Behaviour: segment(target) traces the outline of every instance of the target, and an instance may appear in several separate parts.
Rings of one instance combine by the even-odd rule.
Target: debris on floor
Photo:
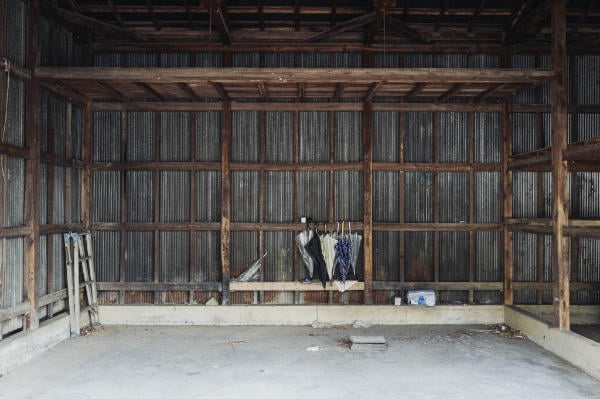
[[[344,337],[338,340],[338,346],[343,347],[349,349],[351,349],[352,342],[349,337]]]
[[[239,345],[244,344],[247,342],[243,340],[225,340],[223,341],[217,341],[214,343],[220,343],[232,345]]]
[[[351,349],[354,350],[380,351],[384,351],[387,350],[387,344],[384,336],[350,336],[351,345]]]
[[[88,325],[89,326],[82,327],[80,330],[80,336],[96,335],[97,331],[97,327],[98,328],[102,327],[99,325],[98,326]]]
[[[325,322],[313,321],[312,325],[311,323],[312,328],[317,329],[327,329],[335,327],[333,325],[333,324]]]
[[[309,352],[320,352],[328,350],[326,349],[328,348],[317,346],[310,346],[312,347],[307,347],[305,350]]]
[[[353,328],[367,328],[371,327],[370,325],[360,320],[356,320],[352,325]]]
[[[505,324],[497,324],[491,327],[494,329],[490,331],[493,333],[504,338],[517,339],[526,339],[527,337],[525,334],[518,330],[513,329]]]

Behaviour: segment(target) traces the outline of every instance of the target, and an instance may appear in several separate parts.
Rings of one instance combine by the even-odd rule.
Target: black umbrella
[[[320,238],[315,232],[310,240],[306,246],[306,248],[314,260],[316,265],[318,265],[317,271],[319,272],[319,278],[322,284],[323,288],[325,288],[327,280],[327,270],[325,260],[322,252]]]

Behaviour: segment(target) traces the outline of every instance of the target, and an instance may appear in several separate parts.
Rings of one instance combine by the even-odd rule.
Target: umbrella
[[[350,266],[352,255],[352,244],[350,239],[348,235],[345,235],[335,246],[335,252],[343,284],[345,283],[348,273]]]
[[[351,265],[353,269],[354,274],[358,277],[357,268],[356,270],[359,255],[362,238],[358,233],[350,233],[350,238],[352,246],[352,252]]]
[[[319,277],[322,284],[323,288],[325,288],[327,280],[327,271],[324,257],[322,252],[320,238],[319,240],[318,234],[315,233],[305,247],[313,258],[314,261],[318,266]]]
[[[303,261],[308,271],[311,278],[313,277],[314,263],[313,259],[310,254],[306,248],[306,244],[307,245],[314,234],[312,231],[307,229],[307,230],[300,232],[295,238],[297,246],[301,255]]]
[[[333,271],[335,263],[335,246],[338,241],[329,234],[325,234],[320,237],[322,251],[324,258],[328,274],[330,280],[333,279]]]

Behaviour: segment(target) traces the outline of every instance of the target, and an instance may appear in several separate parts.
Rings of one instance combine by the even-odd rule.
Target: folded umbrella
[[[345,283],[350,267],[351,260],[352,256],[352,244],[350,239],[348,235],[346,235],[335,245],[335,249],[336,259],[338,263],[341,277],[343,283]]]
[[[326,266],[321,247],[321,243],[318,234],[315,233],[305,247],[308,251],[312,257],[314,261],[318,267],[317,270],[319,273],[319,278],[322,284],[323,288],[325,288],[328,278]]]
[[[295,238],[297,246],[301,255],[303,262],[307,269],[309,273],[310,278],[314,277],[313,276],[314,265],[314,261],[311,255],[306,248],[307,245],[314,234],[312,230],[305,230],[298,234]]]
[[[324,258],[329,279],[332,280],[333,278],[333,272],[335,264],[335,246],[338,241],[329,234],[324,235],[320,236],[322,250]]]
[[[350,238],[352,245],[352,252],[351,265],[353,269],[354,274],[358,277],[357,267],[358,257],[359,255],[362,238],[358,233],[350,233]]]

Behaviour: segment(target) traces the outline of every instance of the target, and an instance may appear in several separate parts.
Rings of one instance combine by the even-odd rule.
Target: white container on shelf
[[[436,304],[435,292],[430,290],[419,290],[417,291],[408,291],[407,296],[407,303],[410,305],[433,306]]]

